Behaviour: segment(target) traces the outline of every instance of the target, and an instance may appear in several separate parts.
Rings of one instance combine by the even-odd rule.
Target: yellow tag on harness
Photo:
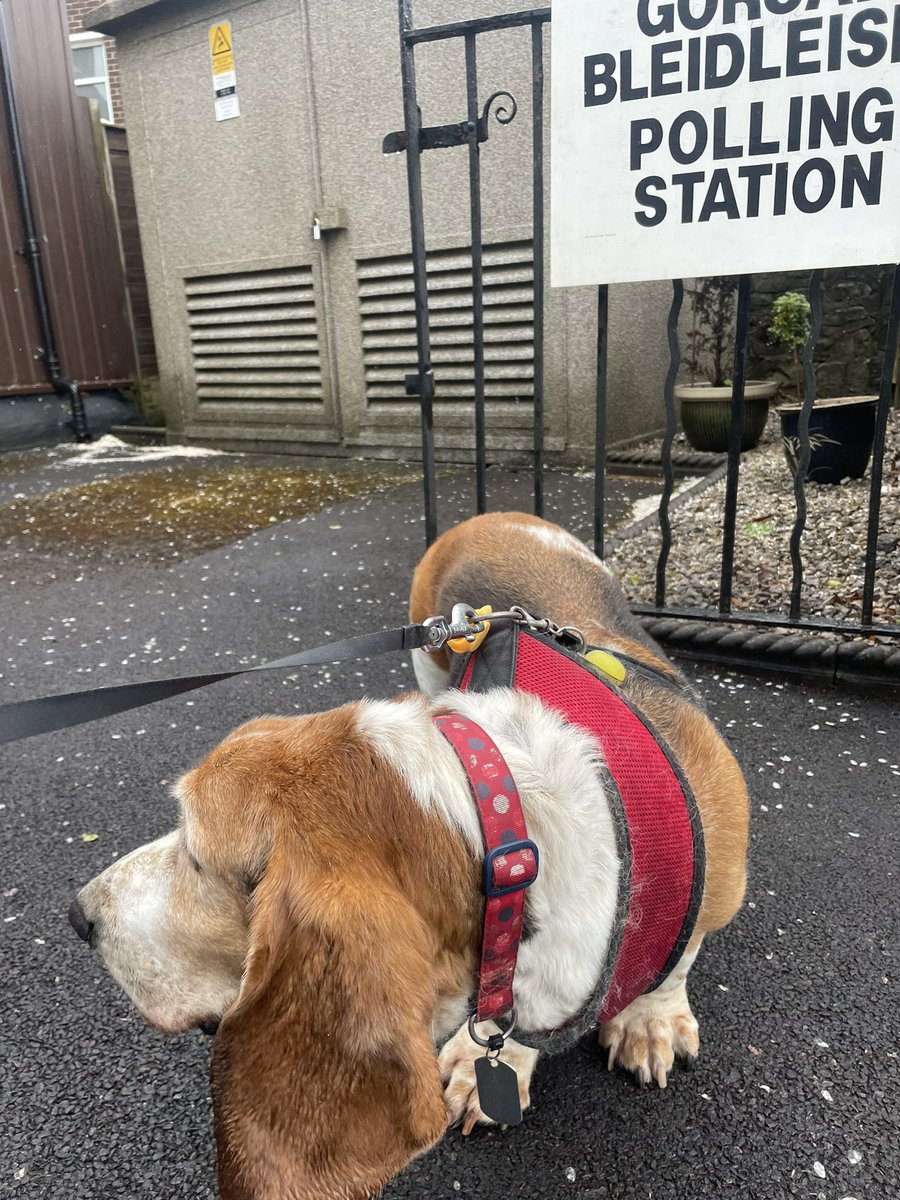
[[[627,670],[621,661],[608,651],[596,649],[587,652],[584,656],[586,660],[599,670],[619,683],[623,682],[627,674]]]
[[[490,622],[485,621],[482,631],[474,635],[471,639],[464,637],[455,638],[447,642],[447,648],[458,654],[470,653],[479,647],[490,630]],[[492,612],[492,607],[489,605],[474,610],[478,616],[484,616]]]

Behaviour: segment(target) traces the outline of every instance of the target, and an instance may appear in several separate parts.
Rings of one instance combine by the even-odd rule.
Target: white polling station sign
[[[900,261],[900,2],[879,0],[554,0],[552,46],[551,284],[563,286]]]

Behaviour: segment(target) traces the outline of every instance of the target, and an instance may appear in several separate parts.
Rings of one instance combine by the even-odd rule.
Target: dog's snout
[[[89,943],[94,927],[94,923],[87,918],[77,898],[71,903],[68,913],[70,923],[77,934],[84,941]]]

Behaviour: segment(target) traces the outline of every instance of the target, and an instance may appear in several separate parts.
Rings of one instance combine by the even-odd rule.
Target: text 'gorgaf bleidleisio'
[[[635,221],[648,228],[667,222],[706,223],[718,213],[730,219],[820,212],[831,205],[844,209],[881,203],[885,148],[895,135],[894,95],[884,86],[833,87],[848,67],[865,69],[900,63],[900,3],[890,12],[848,0],[669,0],[637,0],[637,25],[646,43],[612,52],[601,49],[584,55],[584,103],[587,108],[684,95],[687,105],[671,119],[643,113],[630,121],[629,170],[634,173]],[[763,95],[738,115],[727,106],[727,89],[812,77],[830,78],[832,85],[811,94],[807,86],[775,109]],[[691,94],[720,93],[723,101],[709,112],[689,104]],[[825,156],[821,150],[847,147],[843,154]],[[717,32],[704,32],[719,17]]]

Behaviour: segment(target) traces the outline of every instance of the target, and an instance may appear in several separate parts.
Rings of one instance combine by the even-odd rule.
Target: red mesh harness
[[[669,748],[646,720],[629,704],[613,680],[594,670],[581,656],[564,649],[554,641],[514,626],[491,633],[480,649],[465,657],[459,690],[485,691],[495,686],[511,686],[537,696],[544,706],[557,710],[566,721],[584,730],[599,743],[614,786],[604,776],[604,785],[618,816],[622,863],[619,912],[623,915],[614,934],[598,1018],[603,1023],[622,1011],[636,997],[659,986],[682,956],[692,933],[702,897],[705,860],[702,831],[694,798]],[[665,676],[633,663],[631,670],[652,675],[657,683],[678,687]],[[517,841],[526,833],[516,827]]]

